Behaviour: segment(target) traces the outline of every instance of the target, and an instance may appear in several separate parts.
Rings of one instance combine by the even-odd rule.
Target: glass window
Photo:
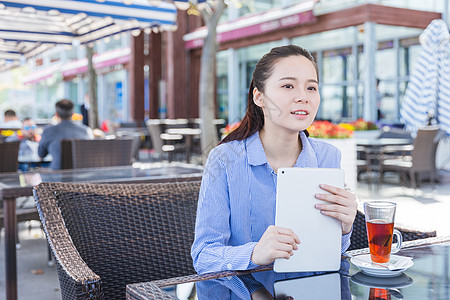
[[[400,41],[399,58],[399,67],[400,77],[409,76],[411,72],[411,68],[414,62],[420,51],[421,46],[420,46],[418,38],[414,38],[410,39],[407,39]]]
[[[379,87],[379,91],[381,99],[380,107],[379,107],[381,115],[381,119],[385,120],[389,120],[391,121],[397,119],[396,103],[395,94],[397,87],[397,82],[390,80],[380,81]]]
[[[114,123],[128,122],[128,96],[124,92],[124,85],[126,84],[126,80],[127,74],[126,70],[118,70],[120,71],[111,72],[104,75],[105,79],[105,87],[103,91],[104,95],[103,103],[99,103],[99,113],[101,106],[102,108],[104,119],[110,120]]]
[[[72,80],[67,82],[66,83],[68,91],[68,99],[69,99],[75,104],[74,111],[74,112],[79,113],[80,113],[80,105],[83,103],[79,103],[78,100],[79,100],[78,95],[78,79],[76,78]]]
[[[350,48],[337,50],[325,51],[323,57],[322,77],[324,83],[328,83],[345,81],[352,80],[355,78],[353,71],[355,61],[352,57]]]
[[[226,120],[228,119],[228,51],[222,51],[217,53],[216,59],[217,65],[217,100],[218,118],[222,118]]]
[[[357,30],[355,35],[355,27],[349,27],[345,28],[339,29],[334,30],[326,31],[314,34],[297,37],[292,39],[292,43],[296,45],[300,46],[306,49],[311,52],[328,49],[338,49],[351,47],[355,38],[359,42],[363,42],[363,34]]]
[[[322,85],[321,94],[321,110],[318,116],[319,119],[329,120],[334,122],[338,122],[341,120],[342,114],[343,97],[346,90],[345,87],[337,85]]]
[[[375,56],[375,62],[376,68],[375,73],[377,78],[383,79],[388,78],[395,78],[396,74],[396,58],[395,49],[391,48],[389,49],[385,49],[376,51]]]
[[[248,47],[239,49],[238,51],[239,63],[239,100],[239,106],[240,118],[244,117],[246,109],[248,91],[253,74],[254,69],[257,63],[262,56],[268,52],[274,47],[282,45],[280,41],[276,41],[274,42],[266,43]]]
[[[409,66],[408,71],[408,77],[411,73],[411,72],[415,66],[416,61],[419,56],[421,50],[421,46],[419,45],[416,45],[409,47],[409,49],[408,58],[407,56]]]
[[[65,50],[66,58],[67,61],[71,61],[76,60],[78,59],[77,54],[78,56],[78,48],[76,47],[70,47]]]

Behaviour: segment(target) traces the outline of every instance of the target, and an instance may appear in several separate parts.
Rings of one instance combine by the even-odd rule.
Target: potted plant
[[[310,137],[321,139],[326,142],[333,145],[341,151],[341,167],[345,173],[345,183],[351,190],[356,191],[357,175],[357,167],[356,163],[357,159],[356,154],[356,143],[353,137],[354,132],[352,127],[347,124],[335,124],[328,121],[315,120],[308,130]]]
[[[348,123],[340,123],[346,128],[354,131],[354,137],[357,138],[376,138],[380,133],[379,129],[375,123],[370,121],[366,121],[362,118],[360,118],[355,121]]]

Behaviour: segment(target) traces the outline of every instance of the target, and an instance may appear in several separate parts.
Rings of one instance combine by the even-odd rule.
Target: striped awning
[[[422,48],[415,66],[411,74],[410,78],[401,107],[400,114],[403,122],[408,130],[415,134],[419,128],[425,126],[430,118],[434,118],[440,126],[440,128],[450,135],[450,35],[446,23],[440,19],[432,21],[420,36],[420,41]]]
[[[172,3],[161,1],[155,6],[151,5],[150,1],[144,0],[125,1],[121,0],[13,0],[9,1],[0,1],[0,71],[2,65],[7,67],[18,63],[22,60],[44,51],[56,44],[70,45],[90,43],[109,36],[113,36],[122,32],[137,30],[154,30],[163,31],[176,29],[176,19],[177,7]]]

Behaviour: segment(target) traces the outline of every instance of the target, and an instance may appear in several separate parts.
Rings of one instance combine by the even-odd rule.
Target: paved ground
[[[386,199],[398,203],[396,223],[410,225],[424,229],[435,229],[439,235],[450,235],[450,171],[442,174],[443,182],[433,190],[429,184],[425,184],[420,188],[416,190],[399,185],[397,177],[388,178],[389,183],[378,189],[365,183],[359,183],[357,192],[361,205],[364,201],[371,200]],[[24,224],[20,224],[20,239],[23,247],[17,251],[18,257],[18,272],[19,300],[44,300],[61,299],[58,280],[55,268],[47,266],[47,246],[38,222],[32,221],[31,225],[32,229],[28,230]],[[4,232],[0,233],[0,299],[4,299],[5,292],[4,263]]]

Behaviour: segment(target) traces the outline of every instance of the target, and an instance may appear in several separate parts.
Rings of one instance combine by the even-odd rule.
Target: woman
[[[277,172],[278,168],[287,167],[340,168],[340,151],[328,144],[308,137],[307,129],[314,120],[320,103],[318,87],[318,70],[313,58],[309,52],[297,46],[290,45],[275,48],[261,58],[255,68],[249,91],[247,112],[239,127],[228,135],[210,154],[204,171],[197,213],[196,234],[191,253],[196,271],[202,273],[226,270],[245,270],[272,263],[277,258],[289,259],[298,247],[302,239],[289,229],[274,226]],[[316,206],[321,213],[338,219],[342,225],[342,251],[346,250],[350,243],[350,235],[357,206],[355,195],[346,190],[329,186],[320,186],[323,190],[332,194],[319,194],[315,196],[330,203]]]

